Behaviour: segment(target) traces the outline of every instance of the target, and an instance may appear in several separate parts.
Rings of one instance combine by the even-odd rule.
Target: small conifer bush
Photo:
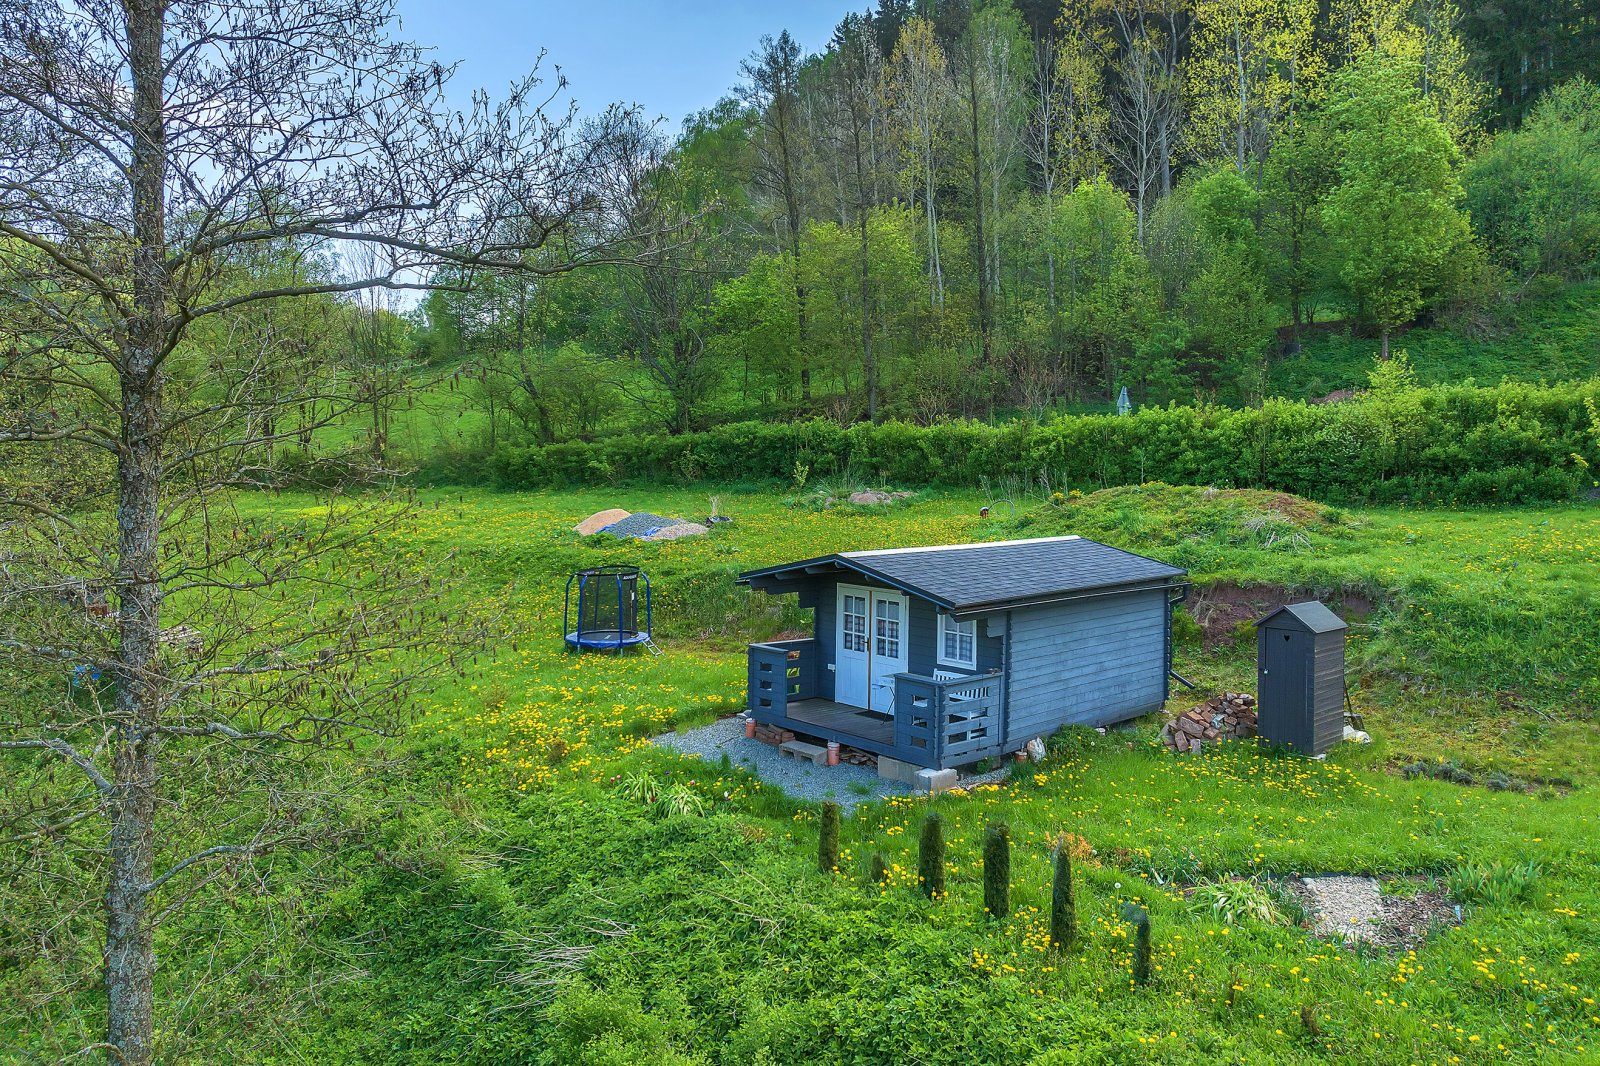
[[[989,826],[985,836],[983,852],[983,867],[984,899],[986,910],[995,918],[1005,918],[1010,912],[1010,839],[1009,826],[1002,821]]]
[[[1056,850],[1054,875],[1051,898],[1050,933],[1052,946],[1057,950],[1066,950],[1075,943],[1077,935],[1076,909],[1072,876],[1070,852],[1065,845]]]
[[[931,812],[923,823],[919,845],[918,869],[920,882],[925,893],[935,899],[945,896],[944,836],[942,818],[938,812]]]
[[[830,873],[837,868],[839,856],[840,809],[836,802],[827,801],[822,804],[820,828],[818,860],[821,872]]]
[[[1151,931],[1148,911],[1141,907],[1129,905],[1127,914],[1134,927],[1133,979],[1135,986],[1145,986],[1149,984],[1153,974]]]

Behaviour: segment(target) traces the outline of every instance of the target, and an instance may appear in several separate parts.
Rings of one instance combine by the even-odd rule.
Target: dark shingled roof
[[[1015,607],[1123,587],[1144,587],[1171,584],[1188,573],[1183,569],[1076,536],[1069,536],[958,545],[848,552],[743,573],[739,581],[782,592],[777,580],[793,574],[844,569],[862,573],[959,613]]]
[[[1309,601],[1281,607],[1258,620],[1257,625],[1262,625],[1281,614],[1289,614],[1311,633],[1317,634],[1344,630],[1348,628],[1347,624],[1322,603],[1317,601]]]

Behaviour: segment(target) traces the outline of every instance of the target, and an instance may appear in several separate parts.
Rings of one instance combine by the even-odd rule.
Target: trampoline
[[[563,631],[567,647],[577,650],[613,650],[618,652],[641,645],[651,648],[651,598],[649,578],[637,567],[628,565],[608,565],[581,570],[571,575],[567,583],[563,619]],[[644,622],[640,626],[641,590]],[[574,611],[574,589],[577,593]]]

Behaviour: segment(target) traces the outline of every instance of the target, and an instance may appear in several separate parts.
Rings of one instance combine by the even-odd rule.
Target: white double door
[[[840,583],[837,592],[837,645],[835,679],[835,702],[891,714],[894,710],[894,676],[907,670],[908,603],[906,595],[890,591]]]

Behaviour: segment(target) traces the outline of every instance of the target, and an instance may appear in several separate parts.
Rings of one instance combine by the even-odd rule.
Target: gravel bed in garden
[[[1303,884],[1315,906],[1313,932],[1320,936],[1338,936],[1348,940],[1376,940],[1383,921],[1383,906],[1378,882],[1370,877],[1334,875],[1302,878]]]
[[[1386,887],[1370,876],[1322,875],[1287,879],[1286,886],[1300,897],[1310,915],[1310,929],[1315,935],[1342,939],[1345,946],[1372,945],[1395,951],[1413,950],[1436,931],[1462,923],[1461,910],[1444,893],[1421,878],[1402,878]]]
[[[810,802],[834,800],[846,814],[857,805],[895,795],[913,795],[915,790],[908,784],[879,777],[874,770],[842,763],[837,766],[818,766],[808,761],[782,756],[777,748],[744,736],[741,718],[730,717],[705,726],[655,737],[653,744],[697,757],[714,764],[726,753],[732,763],[755,775],[765,784],[776,787],[792,798]]]

